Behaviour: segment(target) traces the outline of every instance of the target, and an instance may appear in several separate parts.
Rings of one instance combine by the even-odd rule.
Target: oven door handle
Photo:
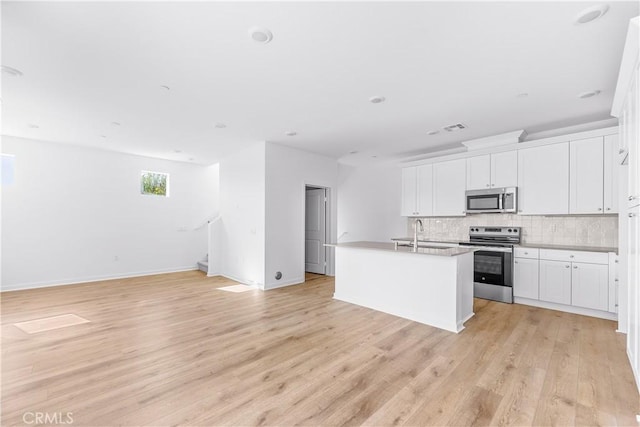
[[[505,197],[504,193],[501,193],[498,198],[498,208],[501,212],[503,210],[504,202],[504,197]]]
[[[498,252],[503,253],[512,253],[513,249],[512,248],[502,247],[492,247],[484,246],[470,245],[460,244],[459,246],[464,248],[471,249],[478,251]]]

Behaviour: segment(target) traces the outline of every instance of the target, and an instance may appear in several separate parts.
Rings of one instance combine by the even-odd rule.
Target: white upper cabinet
[[[465,210],[466,165],[466,158],[438,163],[433,164],[433,216],[465,216]]]
[[[517,186],[517,150],[511,151],[467,158],[467,190],[477,190],[490,188],[509,187],[513,187]]]
[[[604,137],[604,214],[618,213],[618,190],[619,186],[618,177],[619,170],[618,155],[619,148],[618,143],[618,135],[608,135]]]
[[[518,194],[519,200],[518,213],[530,215],[559,214],[568,214],[569,210],[569,142],[555,144],[518,150]]]
[[[431,164],[414,167],[402,168],[402,189],[401,216],[431,216],[433,213],[433,183],[432,172],[433,168]]]
[[[569,214],[594,214],[603,213],[603,194],[604,188],[603,171],[604,163],[603,156],[604,152],[603,143],[603,137],[596,137],[587,139],[572,141],[570,143],[570,203]]]
[[[491,156],[491,186],[496,188],[503,187],[516,187],[518,184],[518,155],[516,150],[493,154]]]
[[[491,185],[491,155],[486,155],[471,157],[466,159],[466,178],[467,182],[466,189],[469,190],[489,189]]]
[[[402,169],[402,184],[401,207],[401,216],[413,216],[417,214],[417,167],[408,167]]]
[[[430,164],[426,165],[417,166],[417,216],[429,216],[433,215],[433,165]]]

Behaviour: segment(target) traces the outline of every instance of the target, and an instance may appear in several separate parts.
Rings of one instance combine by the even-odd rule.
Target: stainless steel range
[[[474,253],[474,297],[509,303],[513,303],[513,245],[520,243],[521,227],[491,227],[471,226],[469,232],[469,242],[460,243],[460,245],[477,249]]]

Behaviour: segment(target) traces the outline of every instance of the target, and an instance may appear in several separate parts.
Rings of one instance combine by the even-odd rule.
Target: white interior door
[[[326,189],[306,189],[306,196],[305,221],[305,271],[320,274],[325,274],[326,262],[326,253],[324,245],[326,237]]]

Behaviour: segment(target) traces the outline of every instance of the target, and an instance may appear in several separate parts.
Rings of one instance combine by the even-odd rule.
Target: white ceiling
[[[369,2],[343,3],[319,2],[254,3],[208,2],[2,2],[2,65],[22,70],[23,78],[2,74],[2,134],[83,145],[162,158],[209,164],[250,143],[265,140],[331,156],[353,164],[407,156],[458,146],[461,141],[522,129],[535,132],[608,118],[629,19],[639,14],[638,2],[610,2],[608,14],[590,24],[574,25],[573,18],[593,2]],[[275,36],[269,45],[252,42],[247,30],[255,25],[269,28]],[[466,130],[429,136],[426,132],[459,122],[468,125]],[[600,89],[600,96],[579,100],[578,93]],[[385,96],[386,102],[374,105],[367,100],[374,95]],[[214,128],[216,121],[228,125],[223,129]],[[285,131],[297,131],[296,137],[284,136]]]

